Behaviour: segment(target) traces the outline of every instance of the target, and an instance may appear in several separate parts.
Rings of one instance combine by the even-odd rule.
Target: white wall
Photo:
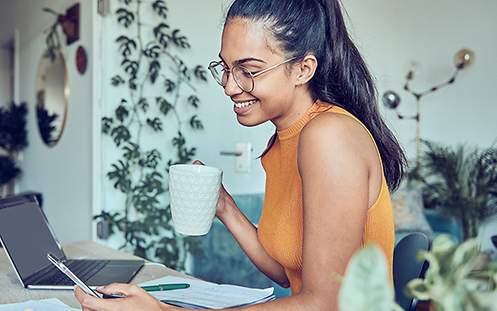
[[[426,98],[423,102],[422,137],[448,143],[468,142],[488,146],[497,136],[496,74],[497,37],[495,37],[497,4],[494,0],[480,0],[469,3],[462,0],[442,0],[435,2],[426,0],[410,1],[379,0],[373,1],[343,0],[348,11],[354,36],[377,80],[380,93],[388,89],[394,89],[403,97],[402,112],[413,112],[412,101],[401,91],[404,76],[412,60],[421,64],[413,87],[423,89],[446,79],[453,68],[452,55],[461,47],[472,48],[476,54],[476,62],[466,71],[462,72],[456,84]],[[105,177],[112,156],[111,145],[104,141],[100,152],[99,134],[100,112],[108,113],[105,107],[114,96],[108,82],[117,65],[117,57],[111,40],[115,39],[114,20],[110,17],[101,20],[95,13],[95,1],[81,1],[82,9],[81,40],[66,50],[71,91],[67,128],[58,145],[51,149],[42,144],[38,134],[33,111],[35,78],[38,61],[43,49],[44,31],[50,24],[53,18],[40,10],[44,5],[62,11],[76,1],[67,0],[51,1],[11,0],[8,8],[16,18],[12,26],[19,28],[21,37],[20,84],[21,101],[30,103],[29,128],[30,146],[25,154],[23,166],[25,174],[21,182],[21,190],[39,190],[45,194],[47,214],[61,240],[70,241],[91,238],[91,215],[97,213],[101,207],[120,206],[119,197]],[[253,159],[253,171],[247,175],[234,173],[234,159],[218,156],[221,150],[233,150],[236,142],[250,142],[254,144],[254,157],[261,152],[273,130],[270,125],[254,128],[245,128],[238,125],[232,110],[232,105],[212,79],[209,84],[198,88],[202,103],[199,114],[207,130],[189,136],[190,143],[198,148],[198,157],[210,165],[221,167],[224,171],[224,183],[234,194],[262,192],[264,188],[264,174],[257,159]],[[184,56],[188,63],[206,65],[218,55],[224,10],[229,0],[169,0],[169,22],[183,31],[190,40],[193,50]],[[397,121],[391,111],[383,112],[412,157],[414,153],[414,123]],[[89,55],[89,69],[82,77],[74,70],[74,50],[80,43],[86,48]],[[1,32],[13,30],[3,27]],[[157,143],[166,144],[166,139]],[[113,1],[113,12],[117,1]]]
[[[395,90],[403,99],[399,110],[406,115],[415,113],[414,99],[402,90],[405,75],[412,61],[418,62],[418,71],[412,85],[417,90],[425,90],[448,79],[454,69],[453,56],[462,47],[471,48],[476,53],[475,62],[460,74],[455,84],[423,98],[421,105],[421,138],[452,145],[461,143],[483,147],[488,147],[497,142],[497,18],[497,0],[480,0],[469,2],[461,0],[451,0],[431,1],[427,0],[407,1],[386,0],[374,1],[343,0],[349,14],[354,36],[377,79],[377,84],[380,94],[389,89]],[[386,118],[398,135],[410,158],[415,157],[415,124],[411,121],[398,121],[393,112],[382,109]],[[494,249],[489,238],[497,233],[497,217],[483,223],[480,233],[483,249]]]
[[[45,202],[44,206],[45,212],[57,235],[62,242],[78,240],[87,240],[91,238],[92,192],[92,105],[93,101],[92,94],[92,64],[93,32],[92,16],[95,6],[93,1],[81,1],[80,40],[68,47],[65,52],[69,82],[70,94],[66,127],[59,143],[51,149],[42,143],[35,120],[35,85],[38,63],[45,47],[45,31],[54,20],[52,15],[42,12],[42,7],[49,7],[59,12],[63,12],[77,1],[72,0],[56,1],[32,1],[22,0],[16,2],[12,13],[16,16],[14,27],[20,30],[20,100],[29,103],[28,128],[29,146],[25,152],[22,167],[24,174],[20,182],[20,190],[35,190],[43,193]],[[74,62],[77,45],[84,45],[89,55],[89,67],[84,77],[77,73]]]
[[[431,1],[427,0],[411,1],[379,0],[373,1],[344,0],[344,4],[350,16],[354,36],[377,79],[380,95],[384,90],[393,89],[402,96],[401,112],[411,115],[415,110],[414,100],[402,90],[405,75],[412,61],[419,63],[418,72],[411,86],[418,90],[425,90],[433,85],[446,81],[453,72],[453,56],[461,47],[471,48],[476,53],[475,63],[460,74],[455,84],[422,99],[421,137],[450,144],[465,143],[489,146],[497,139],[497,107],[495,99],[497,95],[497,38],[495,34],[497,29],[497,2],[492,0],[481,0],[469,2],[461,0],[451,0]],[[414,156],[414,145],[415,129],[413,121],[398,121],[391,110],[383,112],[399,135],[401,142],[405,145],[410,156]]]
[[[252,142],[256,152],[261,152],[265,145],[265,141],[273,132],[266,126],[254,129],[243,128],[237,124],[231,105],[221,89],[209,76],[209,83],[205,85],[196,84],[201,103],[198,113],[205,126],[205,131],[194,132],[185,130],[189,145],[198,147],[197,157],[207,164],[222,168],[224,172],[224,181],[229,190],[235,193],[245,193],[264,192],[264,176],[259,162],[254,154],[252,163],[255,168],[248,174],[238,174],[234,172],[235,159],[222,157],[218,153],[223,150],[229,151],[235,149],[236,142]],[[222,29],[223,1],[176,1],[168,1],[169,13],[168,23],[173,27],[181,29],[182,33],[188,37],[193,49],[180,55],[191,66],[201,64],[207,67],[208,63],[218,57],[220,43],[220,33]],[[121,30],[121,26],[117,26],[114,14],[104,18],[101,22],[103,31],[97,34],[101,51],[96,53],[103,55],[103,66],[98,69],[98,75],[102,77],[103,89],[99,91],[99,103],[104,115],[113,115],[114,110],[122,95],[122,90],[110,87],[110,78],[119,72],[120,57],[117,57],[116,46],[114,42]],[[124,198],[121,193],[115,190],[105,175],[118,154],[110,137],[104,136],[102,142],[101,169],[102,207],[107,210],[122,209]],[[163,135],[159,135],[156,141],[148,141],[147,144],[158,146],[167,160],[170,156],[172,149],[170,141],[172,137],[170,133],[176,133],[174,119],[170,118],[171,124],[167,125]],[[118,8],[118,1],[112,1],[112,12]],[[157,24],[149,20],[145,27]],[[146,94],[150,96],[153,91],[149,90]]]
[[[352,34],[377,80],[380,95],[389,88],[397,91],[403,99],[400,109],[404,114],[413,114],[415,107],[413,99],[402,90],[405,75],[412,61],[419,63],[417,75],[412,84],[413,88],[423,90],[447,80],[454,70],[453,56],[462,46],[475,50],[476,58],[474,64],[462,72],[454,85],[423,98],[422,105],[421,137],[450,144],[465,143],[488,146],[497,139],[497,105],[495,99],[497,95],[497,37],[494,33],[497,29],[497,2],[492,0],[478,0],[470,4],[462,0],[445,0],[433,2],[428,0],[414,1],[379,0],[373,1],[343,0]],[[264,188],[264,175],[258,160],[254,160],[254,170],[249,174],[237,174],[233,171],[234,159],[219,157],[219,150],[232,150],[236,142],[243,141],[251,142],[255,145],[256,155],[263,149],[268,137],[274,132],[271,125],[260,128],[244,128],[237,124],[229,101],[214,82],[200,90],[204,104],[201,115],[205,121],[207,130],[200,135],[192,136],[192,140],[199,146],[199,156],[208,163],[223,168],[225,184],[235,193],[245,193],[262,192]],[[193,62],[207,64],[218,55],[224,10],[228,1],[207,1],[183,0],[169,1],[171,8],[171,24],[178,26],[188,35],[195,50],[188,56]],[[382,113],[398,136],[411,159],[415,154],[415,122],[398,120],[393,111],[382,109]]]
[[[269,123],[256,127],[249,128],[241,126],[236,119],[231,100],[224,94],[223,90],[212,78],[208,73],[209,84],[199,87],[199,93],[202,100],[202,105],[199,115],[205,123],[205,131],[190,136],[193,144],[198,147],[198,158],[209,164],[223,169],[223,178],[225,186],[234,194],[259,193],[264,192],[265,181],[265,174],[257,157],[262,153],[270,136],[274,133],[274,127]],[[171,12],[170,23],[181,29],[190,39],[194,50],[188,54],[188,58],[192,63],[208,65],[213,60],[218,60],[221,42],[221,34],[228,1],[224,0],[208,1],[184,0],[180,1],[170,1]],[[250,173],[235,173],[235,158],[220,156],[220,151],[234,151],[236,142],[251,142],[255,150],[252,156],[252,168]],[[189,18],[179,13],[184,12]]]
[[[13,96],[12,92],[12,88],[11,73],[12,75],[11,53],[9,49],[5,48],[0,48],[0,106],[5,105],[11,101]]]
[[[464,0],[445,0],[434,3],[428,0],[404,2],[389,0],[368,1],[344,0],[353,36],[377,80],[380,94],[389,89],[397,91],[402,97],[401,112],[411,114],[414,110],[414,103],[408,95],[402,91],[405,74],[413,60],[419,63],[417,75],[412,87],[423,90],[447,79],[454,69],[453,54],[463,47],[472,48],[476,54],[476,62],[461,74],[456,84],[423,99],[421,129],[423,138],[451,144],[466,142],[487,146],[497,138],[497,108],[495,104],[497,63],[495,58],[497,47],[495,32],[497,21],[493,16],[497,10],[497,2],[489,0],[479,0],[468,5]],[[245,128],[237,124],[230,101],[214,81],[210,80],[209,84],[198,88],[202,103],[200,115],[206,127],[206,131],[189,135],[189,141],[198,148],[198,157],[210,165],[221,167],[224,172],[224,183],[233,194],[264,192],[264,173],[256,157],[263,149],[269,136],[274,132],[270,124],[254,128]],[[219,52],[223,18],[229,0],[198,1],[194,0],[172,0],[167,2],[170,8],[169,23],[178,28],[190,39],[193,50],[182,55],[189,63],[207,65],[211,60],[216,59]],[[233,150],[236,142],[251,142],[255,147],[253,170],[248,174],[234,173],[234,158],[220,157],[219,152],[223,150]],[[392,111],[386,111],[381,107],[382,112],[412,159],[414,155],[415,126],[413,122],[398,120]],[[113,20],[106,18],[103,37],[106,44],[105,57],[116,66],[117,61],[111,53],[115,47],[111,43],[116,34]],[[104,206],[114,205],[115,199],[108,181],[103,180],[106,197]],[[113,156],[109,154],[113,147],[103,144],[103,167],[105,171]],[[110,79],[116,67],[103,68],[104,83]],[[112,91],[104,91],[104,98],[111,98]]]

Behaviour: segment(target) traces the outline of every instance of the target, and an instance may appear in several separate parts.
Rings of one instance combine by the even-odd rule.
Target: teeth
[[[237,103],[234,104],[236,108],[244,108],[249,106],[255,103],[256,101],[257,100],[253,100],[249,101]]]

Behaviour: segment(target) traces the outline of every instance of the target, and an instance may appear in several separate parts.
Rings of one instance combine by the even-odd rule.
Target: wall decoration
[[[65,14],[59,13],[50,8],[44,8],[43,11],[50,13],[55,15],[56,19],[54,23],[51,27],[51,33],[55,30],[60,26],[66,38],[66,45],[68,46],[80,39],[80,4],[76,2],[76,4],[67,9]],[[60,48],[60,42],[58,42],[59,46]]]
[[[420,155],[421,136],[420,131],[420,118],[421,120],[420,107],[421,99],[427,95],[431,94],[447,86],[454,84],[458,76],[459,72],[465,69],[473,63],[474,59],[474,52],[469,49],[463,48],[454,55],[454,62],[455,70],[451,77],[445,82],[431,87],[424,91],[416,91],[411,88],[410,83],[414,79],[416,70],[416,65],[414,62],[405,78],[404,91],[414,97],[416,106],[416,114],[412,115],[403,115],[397,110],[401,103],[401,98],[398,93],[392,90],[389,90],[384,93],[382,97],[383,104],[389,109],[395,110],[398,118],[402,120],[414,120],[416,123],[416,167],[419,165]]]
[[[67,119],[68,104],[69,98],[69,88],[68,77],[65,58],[62,52],[58,50],[51,50],[49,56],[47,53],[40,59],[36,83],[36,113],[39,132],[43,142],[49,147],[55,146],[61,138],[64,131]]]
[[[187,143],[187,133],[203,129],[203,125],[196,111],[201,104],[201,99],[196,95],[195,83],[207,81],[205,65],[190,66],[180,57],[192,47],[181,31],[168,23],[169,10],[164,0],[155,0],[150,2],[126,0],[120,2],[115,14],[118,24],[122,26],[121,32],[115,40],[121,64],[119,73],[112,77],[111,84],[120,90],[120,96],[114,99],[112,113],[102,118],[102,131],[105,137],[104,144],[109,141],[120,154],[109,169],[107,176],[108,180],[124,199],[124,204],[119,211],[104,211],[95,217],[101,232],[107,232],[125,238],[122,247],[141,257],[164,263],[167,266],[179,270],[185,270],[185,252],[195,250],[196,238],[180,236],[172,229],[171,216],[167,193],[167,179],[168,167],[174,164],[191,162],[197,150]]]
[[[76,51],[76,57],[75,61],[76,63],[76,67],[79,73],[82,75],[86,72],[88,61],[86,50],[81,46],[79,46]]]

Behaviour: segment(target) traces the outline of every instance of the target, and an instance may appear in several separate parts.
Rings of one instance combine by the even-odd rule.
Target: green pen
[[[163,284],[148,286],[142,286],[141,288],[148,292],[157,291],[163,291],[181,289],[185,289],[190,287],[190,284],[184,283],[171,283],[169,284]]]

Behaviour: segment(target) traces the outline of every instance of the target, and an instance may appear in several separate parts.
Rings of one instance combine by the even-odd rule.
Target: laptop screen
[[[49,227],[46,219],[42,211],[35,202],[25,202],[17,204],[12,204],[8,207],[0,205],[0,236],[4,246],[17,270],[18,273],[23,281],[29,276],[50,264],[46,256],[49,252],[60,258],[65,258],[64,254],[59,247]]]

